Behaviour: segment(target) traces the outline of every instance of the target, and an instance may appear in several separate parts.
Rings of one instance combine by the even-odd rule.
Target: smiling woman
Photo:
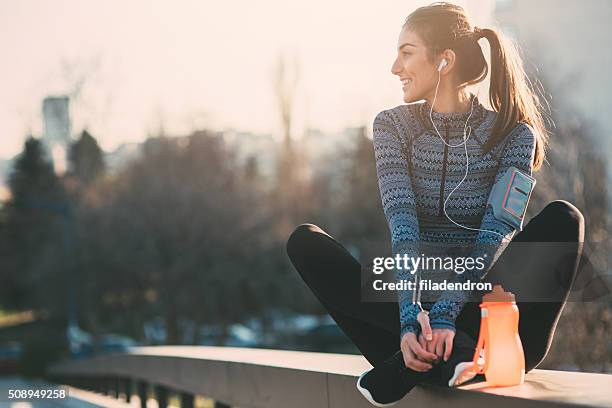
[[[530,86],[517,50],[495,29],[474,27],[462,7],[448,3],[434,3],[410,13],[401,29],[391,70],[402,82],[404,104],[381,112],[373,120],[373,141],[377,176],[383,210],[389,227],[393,256],[417,258],[421,248],[462,248],[469,252],[462,256],[484,259],[484,268],[468,270],[454,277],[455,285],[440,294],[425,290],[426,301],[420,302],[421,290],[399,290],[397,304],[360,301],[361,266],[342,245],[315,224],[301,224],[288,239],[287,251],[295,267],[333,318],[375,367],[358,378],[357,388],[373,405],[382,406],[394,404],[420,382],[425,381],[455,386],[474,377],[471,364],[480,322],[479,302],[469,301],[484,294],[462,283],[484,281],[501,285],[521,298],[531,288],[558,288],[556,299],[533,299],[516,303],[521,315],[519,330],[525,353],[525,368],[527,372],[538,366],[547,354],[559,319],[575,277],[584,239],[584,218],[579,210],[567,201],[557,200],[550,203],[523,227],[523,223],[510,223],[489,205],[491,194],[505,182],[507,173],[520,174],[528,181],[543,162],[548,135],[543,125],[540,103]],[[489,97],[493,110],[486,109],[474,94],[468,92],[467,87],[482,81],[490,70],[478,41],[487,38],[491,51],[491,79]],[[537,245],[514,245],[518,242],[563,243],[555,253],[542,256]],[[395,269],[396,282],[419,279],[421,275]]]

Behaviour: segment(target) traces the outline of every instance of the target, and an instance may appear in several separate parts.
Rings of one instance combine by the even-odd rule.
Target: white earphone
[[[446,59],[442,59],[437,69],[438,72],[440,72],[443,68],[447,66],[447,64],[448,64]]]

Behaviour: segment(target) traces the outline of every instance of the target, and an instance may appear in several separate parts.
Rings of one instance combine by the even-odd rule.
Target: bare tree
[[[296,57],[290,58],[285,55],[280,55],[277,60],[274,73],[274,91],[280,116],[282,128],[282,141],[277,157],[276,175],[277,179],[275,197],[275,204],[279,210],[276,225],[276,230],[279,238],[286,238],[296,223],[302,221],[311,202],[309,198],[310,184],[306,174],[306,159],[300,146],[300,142],[293,139],[292,130],[296,98],[299,80],[299,63]]]

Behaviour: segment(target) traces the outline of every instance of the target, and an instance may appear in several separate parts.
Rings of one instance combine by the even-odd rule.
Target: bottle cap
[[[504,291],[502,285],[498,284],[493,286],[493,291],[490,292],[484,295],[482,299],[483,302],[515,302],[515,296],[513,293]]]

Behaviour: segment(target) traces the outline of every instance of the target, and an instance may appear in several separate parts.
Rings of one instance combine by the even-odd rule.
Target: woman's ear
[[[441,58],[440,60],[444,59],[446,60],[446,64],[442,70],[440,71],[441,75],[446,75],[452,71],[456,62],[456,54],[453,50],[449,49],[445,49],[447,50],[443,51],[440,57]]]

